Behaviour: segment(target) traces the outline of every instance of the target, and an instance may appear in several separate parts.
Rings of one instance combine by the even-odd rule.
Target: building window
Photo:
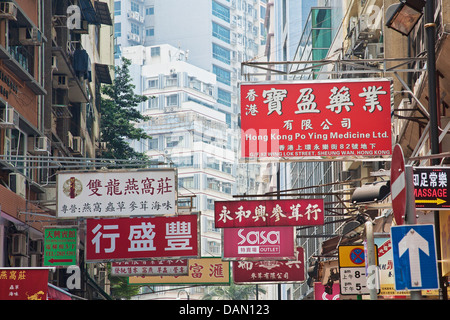
[[[158,97],[153,97],[151,98],[150,98],[146,101],[148,102],[147,109],[157,109],[159,108],[159,104],[158,101],[159,101]]]
[[[231,93],[227,91],[223,90],[219,88],[218,89],[218,101],[219,103],[228,107],[231,107]]]
[[[217,38],[229,44],[230,42],[230,30],[220,25],[213,22],[212,25],[212,35]]]
[[[154,36],[154,28],[152,27],[148,28],[146,28],[146,36]]]
[[[212,3],[212,14],[217,17],[225,21],[226,22],[230,22],[230,10],[226,7],[221,5],[214,1]]]
[[[174,94],[175,95],[170,95],[166,97],[166,106],[168,107],[173,106],[177,106],[178,104],[178,95]]]
[[[213,65],[213,73],[216,74],[217,80],[218,81],[227,85],[230,85],[231,83],[231,75],[230,71],[228,71],[215,65]]]
[[[115,1],[114,4],[114,15],[117,16],[121,15],[121,2],[119,1]]]
[[[151,57],[155,57],[160,56],[160,47],[152,47],[151,50]]]
[[[213,58],[214,58],[229,65],[230,63],[230,50],[224,48],[220,46],[213,43]]]
[[[131,23],[131,33],[137,35],[141,34],[139,32],[139,26],[137,24]]]
[[[138,13],[140,12],[140,8],[139,4],[135,3],[136,2],[131,2],[131,11],[134,12],[138,12]]]
[[[121,37],[121,23],[115,23],[114,26],[114,35],[116,38]]]
[[[148,15],[154,15],[154,7],[147,7],[145,11],[145,14]]]

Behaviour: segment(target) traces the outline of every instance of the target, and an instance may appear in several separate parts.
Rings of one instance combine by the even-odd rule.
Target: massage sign
[[[293,83],[244,83],[240,85],[241,105],[241,138],[243,158],[306,158],[310,157],[329,158],[337,157],[354,158],[389,156],[392,150],[391,137],[392,82],[387,79],[365,79],[349,80],[343,81],[313,81]]]
[[[422,210],[450,210],[450,202],[448,186],[448,179],[450,175],[450,168],[446,167],[413,167],[413,177],[415,201],[416,208]]]

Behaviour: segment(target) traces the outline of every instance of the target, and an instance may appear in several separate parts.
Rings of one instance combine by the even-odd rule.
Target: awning
[[[80,0],[79,2],[81,14],[82,14],[83,18],[91,24],[99,24],[99,22],[97,19],[96,11],[93,6],[91,0]]]
[[[98,21],[102,24],[108,25],[112,26],[112,21],[110,11],[107,3],[96,1],[95,4]]]
[[[87,300],[83,298],[72,294],[50,283],[48,283],[48,290],[47,294],[48,296],[48,300]]]
[[[112,84],[112,81],[109,69],[109,66],[105,64],[101,64],[97,63],[95,65],[95,74],[97,78],[100,83],[111,84]]]

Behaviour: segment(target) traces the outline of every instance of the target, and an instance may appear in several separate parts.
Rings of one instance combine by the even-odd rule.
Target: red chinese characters
[[[242,158],[270,157],[291,157],[378,156],[391,154],[391,81],[384,79],[360,79],[356,80],[308,82],[296,83],[281,83],[267,84],[247,83],[241,84],[241,126]]]
[[[185,215],[174,217],[134,218],[104,219],[87,219],[86,224],[87,231],[86,240],[86,261],[92,261],[131,259],[154,258],[177,257],[194,257],[198,256],[198,224],[197,215]]]
[[[289,199],[285,200],[259,200],[237,201],[215,201],[215,228],[241,227],[283,226],[294,226],[323,225],[324,221],[324,204],[323,199],[296,199],[292,200]]]
[[[268,283],[281,282],[285,283],[292,282],[300,282],[305,280],[305,274],[304,251],[302,247],[297,247],[295,254],[295,260],[289,261],[279,261],[275,260],[271,261],[254,261],[242,260],[233,262],[233,278],[235,283]]]

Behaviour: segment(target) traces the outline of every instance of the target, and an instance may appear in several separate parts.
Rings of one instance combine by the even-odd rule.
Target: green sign
[[[77,264],[78,250],[77,251],[78,237],[78,231],[76,227],[53,227],[44,229],[44,257],[43,266],[68,266]]]

